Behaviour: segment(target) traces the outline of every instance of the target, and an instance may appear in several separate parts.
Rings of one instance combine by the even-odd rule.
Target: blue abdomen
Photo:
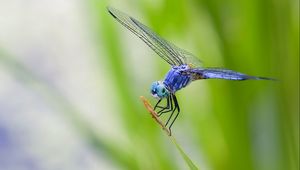
[[[189,75],[184,75],[180,73],[183,71],[188,69],[190,68],[186,65],[181,65],[183,66],[176,66],[172,67],[172,68],[167,74],[165,78],[164,83],[171,92],[174,93],[182,88],[186,86],[190,83],[191,79]]]

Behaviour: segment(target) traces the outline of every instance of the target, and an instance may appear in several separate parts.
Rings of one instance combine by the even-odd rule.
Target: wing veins
[[[171,65],[173,66],[177,65],[188,64],[193,67],[200,67],[201,65],[201,61],[191,53],[186,51],[182,49],[162,38],[148,27],[141,23],[137,20],[118,10],[110,7],[108,7],[108,10],[111,15],[120,23],[137,36],[143,41],[154,51],[162,58]]]

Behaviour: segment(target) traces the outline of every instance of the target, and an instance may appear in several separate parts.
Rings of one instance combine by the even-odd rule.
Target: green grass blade
[[[171,141],[173,142],[180,153],[182,157],[188,165],[191,170],[197,170],[199,169],[192,161],[188,156],[177,142],[175,138],[176,137],[170,136]]]

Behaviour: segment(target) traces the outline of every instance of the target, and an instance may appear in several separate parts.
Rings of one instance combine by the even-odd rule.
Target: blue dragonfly
[[[275,80],[271,78],[251,76],[242,73],[227,69],[221,68],[206,68],[202,67],[202,63],[197,57],[190,53],[178,47],[173,44],[162,38],[157,34],[149,28],[137,20],[122,12],[116,9],[111,7],[107,7],[110,14],[120,23],[128,29],[142,40],[153,50],[162,58],[171,65],[171,69],[169,71],[166,75],[164,81],[157,81],[151,84],[151,95],[159,100],[155,105],[154,110],[160,109],[157,112],[158,116],[161,116],[162,114],[172,112],[164,125],[168,128],[171,134],[171,128],[180,113],[180,109],[175,93],[179,90],[185,87],[190,83],[196,80],[207,79],[215,79],[238,80]],[[163,99],[167,99],[166,106],[161,106],[160,104]],[[175,117],[172,119],[173,115]]]

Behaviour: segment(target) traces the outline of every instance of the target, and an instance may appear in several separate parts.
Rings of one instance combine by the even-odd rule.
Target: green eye
[[[166,91],[164,87],[162,90],[162,93],[166,93],[164,92]]]

